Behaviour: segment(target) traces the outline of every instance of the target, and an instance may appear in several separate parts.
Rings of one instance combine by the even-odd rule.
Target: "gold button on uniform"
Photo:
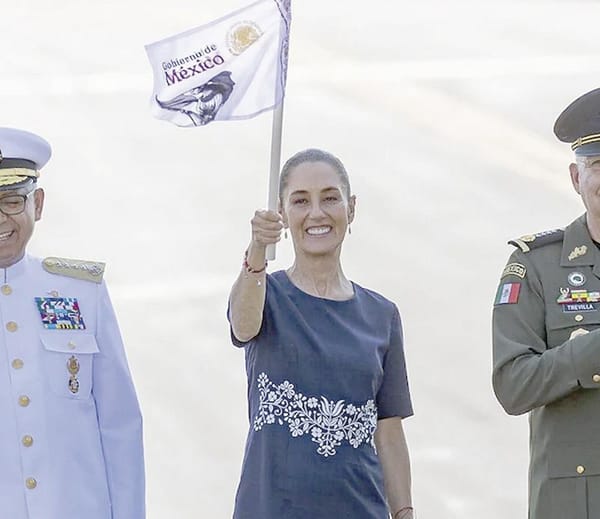
[[[585,467],[581,465],[577,466],[576,470],[578,474],[583,474],[585,471]]]
[[[12,294],[12,288],[8,285],[4,284],[6,285],[2,285],[2,286],[0,289],[3,295],[8,296]]]
[[[18,401],[20,406],[23,407],[27,407],[30,403],[30,399],[28,396],[24,395],[23,395],[19,397]]]
[[[27,488],[31,490],[36,488],[37,484],[37,482],[35,478],[30,478],[27,478],[25,483]]]
[[[600,383],[600,374],[594,374],[592,378],[593,382],[596,383]]]
[[[25,447],[29,447],[33,444],[33,440],[32,436],[28,435],[24,435],[22,439],[22,443]]]
[[[14,359],[11,364],[14,369],[19,369],[23,368],[24,363],[22,360],[17,358],[18,359]]]
[[[18,328],[18,327],[17,323],[13,321],[9,321],[6,325],[6,329],[10,332],[16,332]]]
[[[579,322],[583,321],[584,317],[580,314],[577,314],[575,317],[575,321],[578,322]]]

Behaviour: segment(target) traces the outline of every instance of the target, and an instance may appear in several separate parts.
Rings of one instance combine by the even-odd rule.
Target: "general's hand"
[[[281,232],[283,228],[283,223],[280,214],[274,211],[266,210],[257,210],[254,215],[251,221],[252,233],[252,248],[260,248],[268,246],[266,245],[277,243],[281,238]]]

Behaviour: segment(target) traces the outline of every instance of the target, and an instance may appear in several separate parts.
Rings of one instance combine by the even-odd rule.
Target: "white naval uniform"
[[[143,452],[142,447],[142,419],[127,363],[117,322],[105,284],[75,279],[45,272],[39,259],[26,255],[20,262],[0,272],[0,515],[4,519],[141,519],[145,517]],[[35,297],[51,297],[54,291],[63,298],[77,298],[86,330],[45,329],[35,302]],[[72,355],[77,359],[79,388],[75,394],[70,390],[67,364]]]

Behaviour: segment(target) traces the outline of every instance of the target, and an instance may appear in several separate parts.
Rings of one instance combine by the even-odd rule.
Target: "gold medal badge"
[[[236,24],[231,28],[227,36],[228,47],[231,53],[236,56],[241,54],[249,47],[257,41],[264,33],[256,23],[249,21],[244,21]]]
[[[77,375],[80,369],[80,365],[78,360],[75,356],[71,356],[67,363],[67,369],[70,374],[68,385],[70,391],[74,394],[78,393],[80,385],[78,380]]]

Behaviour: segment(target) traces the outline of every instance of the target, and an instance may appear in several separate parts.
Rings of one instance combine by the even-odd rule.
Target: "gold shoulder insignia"
[[[74,278],[87,281],[91,281],[97,283],[101,283],[105,268],[105,263],[79,260],[55,257],[47,257],[42,261],[43,268],[50,273]]]
[[[562,241],[564,233],[563,229],[553,229],[555,230],[546,231],[535,234],[529,234],[507,242],[510,244],[521,249],[525,253],[548,244]]]

